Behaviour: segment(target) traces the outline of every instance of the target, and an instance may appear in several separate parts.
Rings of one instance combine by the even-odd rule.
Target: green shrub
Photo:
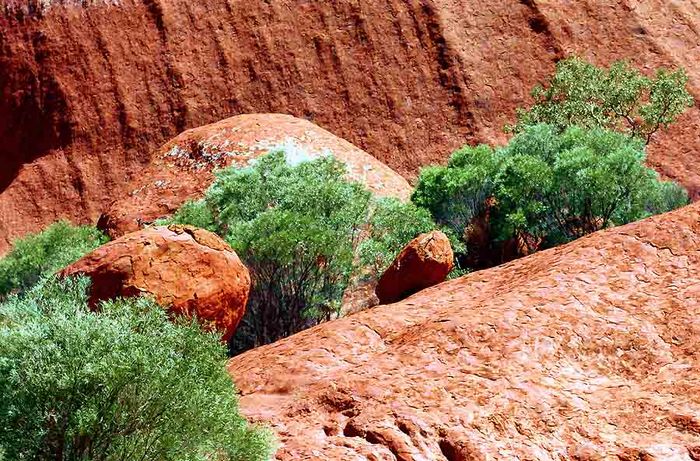
[[[437,223],[447,228],[459,238],[463,238],[465,229],[476,216],[483,212],[485,202],[492,195],[498,169],[500,165],[498,155],[490,146],[481,145],[474,147],[466,146],[454,152],[446,166],[430,166],[421,170],[419,181],[412,195],[412,201],[417,205],[429,210]]]
[[[0,297],[16,290],[23,290],[33,285],[41,278],[65,267],[106,242],[107,238],[99,231],[93,227],[87,226],[76,226],[64,221],[60,221],[51,225],[41,232],[29,235],[14,242],[11,250],[4,258],[0,259]]]
[[[368,271],[357,265],[363,261],[376,271],[388,265],[405,244],[418,234],[436,228],[429,214],[409,204],[405,205],[393,200],[376,200],[362,185],[345,180],[346,167],[331,157],[289,164],[281,150],[262,157],[245,169],[232,168],[221,171],[202,201],[188,203],[172,217],[171,222],[195,225],[213,230],[228,241],[251,271],[253,284],[246,313],[231,343],[231,351],[235,353],[285,337],[330,318],[338,313],[344,293],[352,276]],[[357,247],[364,238],[362,252]]]
[[[539,125],[528,128],[514,138],[503,151],[503,163],[498,177],[495,195],[502,220],[499,237],[506,238],[520,231],[539,237],[552,244],[569,241],[600,229],[627,223],[683,206],[688,203],[687,193],[675,183],[662,182],[655,171],[645,166],[644,144],[641,140],[598,128],[588,130],[572,126],[559,135],[551,126]],[[535,142],[541,146],[537,152],[529,148]]]
[[[201,330],[196,321],[181,318],[170,321],[164,310],[148,299],[128,299],[102,304],[100,313],[91,312],[87,306],[88,279],[72,279],[60,282],[50,278],[21,295],[13,295],[0,305],[0,449],[9,460],[123,460],[264,460],[270,455],[270,436],[267,431],[251,426],[239,415],[235,388],[225,369],[226,353],[216,337]]]
[[[176,224],[190,225],[211,231],[216,233],[217,229],[211,211],[204,201],[193,201],[191,200],[186,202],[178,209],[174,215],[167,219],[160,220],[157,224],[163,225]]]
[[[464,148],[454,154],[448,166],[428,168],[422,172],[412,200],[430,210],[438,223],[451,226],[456,233],[465,237],[465,228],[475,216],[485,213],[487,205],[490,237],[495,242],[503,242],[525,236],[531,251],[569,241],[600,229],[627,223],[655,214],[675,209],[688,203],[687,193],[675,183],[660,181],[657,173],[645,166],[644,142],[640,139],[598,128],[590,129],[571,127],[562,131],[550,125],[537,125],[524,128],[506,147],[494,151],[484,146]],[[492,249],[501,248],[495,243]]]
[[[585,128],[602,128],[621,132],[642,139],[646,145],[651,141],[653,134],[672,123],[687,108],[693,105],[693,99],[686,89],[688,78],[683,69],[672,71],[660,68],[652,79],[645,76],[625,62],[619,61],[614,63],[607,69],[600,68],[578,58],[572,57],[559,62],[554,75],[546,87],[539,85],[531,91],[536,103],[528,110],[518,110],[518,123],[511,130],[519,132],[530,126],[543,123],[552,125],[563,131],[568,126],[579,126]]]

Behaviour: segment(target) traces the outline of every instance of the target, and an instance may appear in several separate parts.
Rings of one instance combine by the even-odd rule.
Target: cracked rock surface
[[[281,442],[278,460],[612,460],[700,460],[700,328],[696,322],[700,313],[700,204],[691,206],[619,228],[602,231],[572,243],[429,288],[401,302],[372,309],[319,326],[231,359],[229,369],[242,393],[241,406],[247,417],[273,425]]]
[[[228,340],[234,332],[244,313],[250,289],[250,274],[234,251],[215,234],[194,227],[173,225],[166,227],[155,227],[128,234],[97,249],[61,271],[62,276],[82,274],[92,278],[90,302],[94,307],[99,301],[118,297],[144,295],[154,296],[158,303],[168,307],[170,312],[189,316],[196,315],[199,321],[209,328],[221,331],[223,341]]]

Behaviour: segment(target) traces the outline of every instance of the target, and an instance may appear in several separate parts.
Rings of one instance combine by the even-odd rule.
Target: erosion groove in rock
[[[698,35],[700,12],[696,2],[551,2],[509,0],[487,3],[470,0],[375,0],[312,2],[300,0],[249,1],[245,0],[185,0],[33,1],[1,0],[0,5],[0,155],[0,251],[6,250],[9,239],[38,229],[60,217],[86,222],[96,220],[107,204],[127,193],[127,179],[137,175],[157,147],[183,130],[244,113],[279,112],[304,117],[345,138],[409,178],[421,165],[446,159],[451,150],[466,142],[504,142],[503,124],[512,120],[514,108],[527,103],[529,87],[549,76],[557,59],[575,52],[601,65],[623,57],[648,70],[661,65],[683,65],[688,69],[696,97],[700,75]],[[651,149],[650,163],[667,177],[681,180],[696,197],[700,184],[700,167],[693,154],[700,146],[700,118],[695,108]]]
[[[700,313],[700,203],[670,213],[614,229],[598,232],[575,242],[432,287],[398,303],[382,306],[321,325],[232,359],[228,367],[242,393],[241,407],[249,417],[273,425],[282,443],[277,459],[485,460],[490,459],[697,460],[700,443],[700,386],[697,318]]]

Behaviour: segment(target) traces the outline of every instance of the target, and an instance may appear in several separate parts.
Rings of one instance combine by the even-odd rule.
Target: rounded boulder
[[[168,308],[170,313],[196,317],[206,328],[221,331],[224,342],[228,340],[234,333],[245,311],[251,284],[250,274],[234,251],[219,237],[208,231],[189,226],[172,225],[149,228],[128,234],[104,245],[62,270],[60,276],[85,275],[92,279],[90,303],[94,308],[101,301],[118,297],[145,295],[153,296],[158,303]]]
[[[433,231],[420,235],[406,245],[386,271],[381,276],[375,291],[381,304],[397,302],[421,290],[443,282],[453,267],[454,261],[454,255],[448,238],[443,232]]]

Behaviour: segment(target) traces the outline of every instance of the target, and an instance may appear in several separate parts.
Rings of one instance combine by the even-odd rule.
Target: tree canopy
[[[608,69],[600,68],[575,56],[558,62],[554,74],[546,85],[537,85],[532,92],[535,103],[530,109],[519,109],[517,124],[509,129],[517,133],[529,126],[544,123],[563,130],[570,126],[578,126],[584,128],[602,128],[620,132],[642,139],[645,144],[649,143],[656,132],[674,122],[685,109],[693,105],[694,101],[686,88],[688,77],[683,69],[672,70],[658,69],[653,77],[646,76],[625,61],[614,62]]]

